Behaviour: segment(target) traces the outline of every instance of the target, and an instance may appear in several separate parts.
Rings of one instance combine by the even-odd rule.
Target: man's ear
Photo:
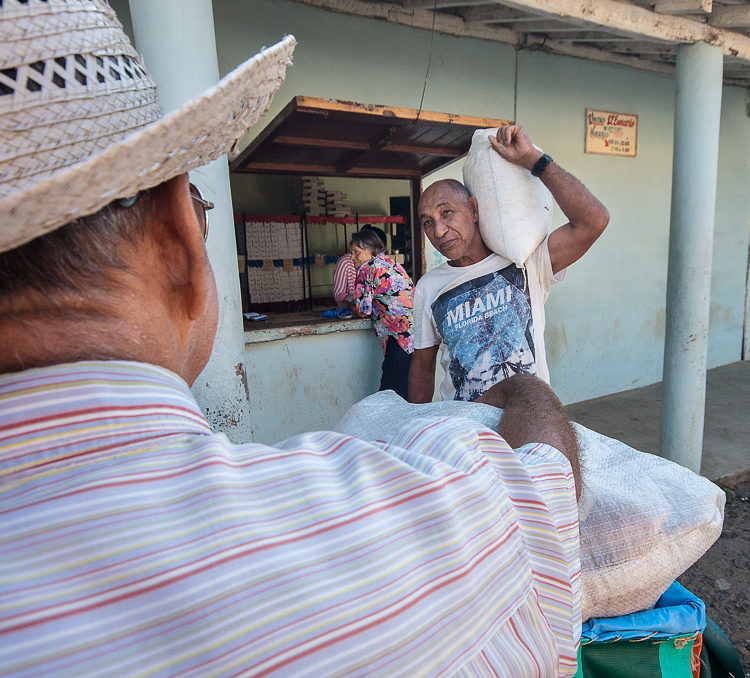
[[[472,217],[475,223],[478,223],[479,219],[479,213],[477,200],[474,196],[470,196],[468,202],[469,207],[472,215]]]
[[[202,228],[199,223],[190,193],[188,175],[183,173],[161,185],[155,197],[150,217],[153,221],[151,231],[154,235],[154,242],[165,273],[163,279],[167,289],[164,290],[171,299],[170,307],[174,312],[185,313],[185,320],[194,321],[205,312],[210,292],[209,278],[212,274],[202,234]]]

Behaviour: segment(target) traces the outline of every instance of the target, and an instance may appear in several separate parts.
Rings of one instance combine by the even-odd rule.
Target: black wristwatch
[[[549,164],[551,164],[553,161],[552,157],[547,154],[543,154],[535,163],[531,170],[531,174],[536,177],[540,177]]]

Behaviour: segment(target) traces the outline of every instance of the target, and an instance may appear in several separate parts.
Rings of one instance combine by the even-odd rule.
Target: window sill
[[[370,318],[354,318],[343,320],[333,320],[320,317],[320,312],[300,312],[302,313],[270,314],[268,321],[260,322],[244,321],[244,340],[246,345],[271,341],[282,340],[294,336],[320,335],[359,330],[371,330],[372,325]]]

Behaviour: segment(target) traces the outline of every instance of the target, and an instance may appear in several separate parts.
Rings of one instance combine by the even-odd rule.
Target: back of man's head
[[[290,61],[295,39],[291,36],[243,63],[208,91],[162,118],[155,85],[112,10],[104,0],[76,3],[48,0],[44,3],[0,3],[0,35],[14,44],[0,71],[0,128],[13,132],[4,136],[0,174],[0,371],[86,358],[144,358],[144,348],[163,355],[179,344],[187,351],[195,341],[163,326],[159,337],[160,305],[194,323],[215,289],[188,186],[187,172],[225,154],[266,111]],[[180,372],[184,377],[195,372],[193,365]]]
[[[62,227],[12,250],[0,253],[0,314],[11,313],[32,296],[41,295],[51,300],[74,294],[82,295],[111,291],[114,271],[122,270],[127,266],[124,249],[127,245],[134,247],[143,236],[146,219],[151,208],[154,188],[143,192],[136,204],[128,209],[115,200],[94,214],[78,218]]]

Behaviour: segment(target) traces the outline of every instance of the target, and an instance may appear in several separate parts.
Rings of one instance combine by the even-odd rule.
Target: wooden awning
[[[230,165],[232,172],[404,179],[414,180],[438,169],[467,153],[475,129],[501,126],[509,121],[503,120],[384,106],[297,96],[284,108]]]

